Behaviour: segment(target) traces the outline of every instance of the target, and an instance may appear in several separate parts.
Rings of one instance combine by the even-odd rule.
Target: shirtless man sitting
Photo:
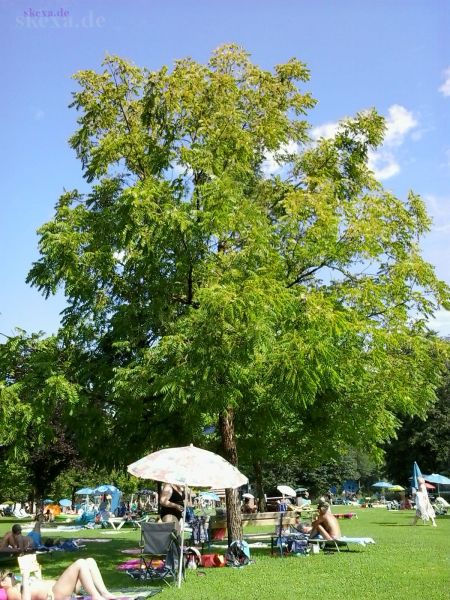
[[[337,539],[341,537],[341,530],[338,521],[329,509],[330,507],[329,503],[325,501],[320,501],[318,505],[319,514],[316,520],[313,521],[310,533],[310,539],[316,538],[319,536],[326,540]]]
[[[12,525],[12,530],[6,533],[0,543],[0,551],[11,551],[24,552],[30,547],[31,543],[31,538],[22,535],[22,527],[18,524]]]

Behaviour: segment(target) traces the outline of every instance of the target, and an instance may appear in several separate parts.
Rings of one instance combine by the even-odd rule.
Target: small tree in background
[[[56,337],[42,338],[41,334],[28,335],[19,329],[17,335],[10,337],[0,348],[0,437],[3,460],[12,477],[16,469],[11,465],[20,464],[20,485],[11,492],[14,496],[26,486],[26,498],[32,502],[46,496],[55,478],[69,466],[79,464],[79,449],[76,436],[78,422],[76,412],[83,405],[79,386],[69,379],[71,372],[69,354],[62,347]],[[9,474],[4,480],[10,481]]]

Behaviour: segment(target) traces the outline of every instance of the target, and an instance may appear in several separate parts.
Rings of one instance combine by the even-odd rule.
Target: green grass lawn
[[[373,537],[377,544],[364,548],[352,544],[350,553],[345,551],[298,557],[271,557],[268,549],[252,549],[252,557],[256,563],[241,569],[202,569],[204,576],[199,576],[197,571],[188,571],[186,580],[180,590],[164,585],[163,592],[158,598],[187,600],[250,599],[270,600],[307,598],[309,600],[342,598],[346,600],[384,599],[389,600],[403,600],[417,594],[429,600],[444,600],[450,597],[450,516],[438,517],[438,528],[419,524],[415,527],[410,526],[414,511],[388,511],[384,509],[356,509],[359,519],[340,521],[343,535]],[[104,538],[113,540],[106,543],[87,543],[87,547],[77,552],[56,552],[51,556],[39,555],[46,578],[55,578],[74,558],[92,556],[98,561],[107,584],[113,591],[136,586],[136,582],[116,569],[117,564],[127,559],[121,550],[138,546],[139,531],[123,529],[115,533],[110,530],[86,530],[62,534],[55,532],[55,536],[66,537]],[[10,528],[13,521],[2,519],[0,523],[0,534]],[[55,537],[44,532],[43,537]]]

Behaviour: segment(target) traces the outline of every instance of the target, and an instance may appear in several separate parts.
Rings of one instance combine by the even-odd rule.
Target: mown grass
[[[252,557],[256,563],[242,569],[201,569],[205,575],[199,576],[199,571],[188,571],[186,580],[180,590],[164,585],[160,598],[186,600],[213,600],[233,598],[262,600],[306,598],[310,600],[329,598],[351,600],[403,600],[417,594],[431,600],[442,600],[450,597],[450,516],[438,517],[438,528],[420,525],[411,527],[413,511],[389,511],[382,509],[357,509],[359,519],[341,521],[343,535],[373,537],[377,544],[363,549],[353,545],[351,552],[342,551],[301,557],[271,557],[268,549],[252,548]],[[77,557],[93,556],[98,562],[108,586],[114,590],[138,586],[136,582],[115,568],[128,557],[120,551],[137,545],[140,534],[136,531],[123,529],[115,533],[110,530],[88,530],[66,533],[64,537],[103,538],[112,540],[106,543],[87,543],[86,548],[74,553],[63,552],[38,556],[47,578],[56,578],[68,564]],[[1,519],[0,533],[10,528],[12,521]],[[215,547],[212,551],[221,551]]]

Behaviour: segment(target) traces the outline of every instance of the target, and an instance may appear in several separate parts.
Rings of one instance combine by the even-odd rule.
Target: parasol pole
[[[184,486],[184,501],[182,522],[181,533],[180,556],[179,561],[178,578],[177,587],[180,588],[181,586],[182,575],[184,558],[183,556],[184,548],[184,530],[186,521],[187,507],[188,490],[187,486]]]

